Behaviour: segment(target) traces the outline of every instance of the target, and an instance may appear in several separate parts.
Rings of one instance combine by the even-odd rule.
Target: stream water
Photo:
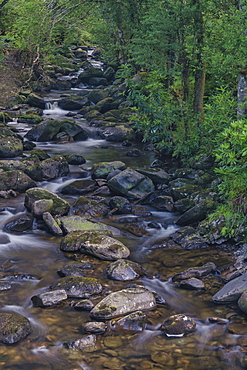
[[[149,229],[150,235],[141,237],[132,236],[121,233],[120,239],[131,249],[130,259],[141,264],[148,272],[148,277],[138,281],[149,289],[155,291],[166,303],[160,303],[155,310],[147,312],[148,326],[141,333],[122,330],[107,330],[105,334],[97,336],[97,348],[83,351],[69,351],[62,346],[63,342],[77,339],[83,336],[82,325],[91,320],[88,311],[76,311],[69,300],[57,307],[48,308],[32,307],[31,296],[42,291],[59,278],[57,272],[63,265],[74,260],[75,255],[62,253],[59,248],[61,238],[52,236],[38,224],[32,231],[20,235],[8,234],[9,242],[0,245],[0,266],[9,261],[8,271],[13,272],[11,280],[12,290],[0,292],[2,312],[18,313],[29,318],[33,327],[33,333],[17,344],[9,346],[4,345],[0,346],[0,368],[4,370],[63,370],[97,370],[106,369],[143,370],[156,369],[179,370],[212,370],[245,369],[247,365],[246,359],[247,333],[236,334],[228,329],[228,319],[221,325],[209,322],[208,317],[217,317],[234,320],[237,325],[245,325],[245,319],[234,305],[218,306],[210,302],[211,295],[219,289],[220,285],[217,274],[204,278],[206,289],[202,291],[191,291],[178,288],[168,279],[176,273],[207,262],[214,262],[219,269],[231,263],[232,250],[206,248],[202,250],[183,250],[175,246],[168,246],[166,240],[177,228],[174,222],[176,215],[166,212],[160,212],[150,208],[152,216],[144,218],[144,222],[154,221],[161,225],[159,229]],[[90,138],[85,141],[61,144],[49,143],[37,143],[37,148],[44,149],[52,156],[56,154],[79,154],[84,156],[86,160],[84,168],[89,168],[95,163],[103,161],[122,160],[128,166],[135,168],[151,164],[154,158],[153,152],[145,152],[138,158],[126,157],[127,149],[119,144],[106,142],[98,138],[92,130],[88,128]],[[186,337],[167,337],[156,329],[163,320],[174,313],[183,313],[193,318],[197,324],[196,332]],[[93,257],[81,255],[79,259],[96,264],[96,269],[87,273],[97,278],[109,292],[125,287],[130,283],[106,279],[104,271],[109,262],[97,260]],[[8,219],[25,210],[23,203],[25,196],[20,194],[16,198],[0,199],[0,205],[3,209],[0,220],[0,230]],[[38,184],[59,194],[61,188],[79,175],[77,166],[71,166],[70,176]],[[44,113],[44,117],[63,118],[66,113],[53,104]],[[8,126],[14,126],[23,135],[30,129],[29,125],[10,122]],[[47,98],[47,102],[59,99],[59,92],[52,92]],[[108,224],[119,227],[114,217],[101,220]],[[81,118],[78,123],[86,127],[85,121]],[[66,196],[67,201],[73,202],[75,198]],[[4,233],[0,231],[0,242]],[[141,143],[135,147],[142,149]],[[20,279],[19,274],[26,274]]]

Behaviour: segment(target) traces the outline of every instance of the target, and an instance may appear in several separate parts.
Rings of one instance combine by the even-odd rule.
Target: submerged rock
[[[87,350],[91,348],[93,350],[95,349],[96,343],[96,336],[93,334],[89,335],[88,335],[76,340],[66,342],[63,344],[65,348],[75,350]]]
[[[4,226],[4,231],[9,232],[14,232],[20,233],[27,230],[32,228],[33,222],[33,216],[29,214],[23,213],[24,214],[19,214],[14,216],[7,221]]]
[[[80,180],[76,180],[67,185],[62,188],[61,192],[62,194],[71,195],[83,195],[87,193],[92,192],[96,187],[96,183],[94,180],[90,179],[78,179]]]
[[[95,279],[74,275],[73,276],[69,276],[61,278],[60,280],[51,286],[51,289],[64,289],[68,296],[69,297],[87,298],[93,295],[98,294],[102,292],[102,288],[101,284]]]
[[[172,278],[173,281],[177,281],[186,280],[194,278],[199,278],[204,277],[210,274],[211,273],[216,271],[216,265],[213,263],[209,262],[205,264],[204,265],[191,268],[188,269],[184,271],[174,275]]]
[[[243,311],[246,315],[247,313],[247,290],[245,290],[240,297],[238,301],[238,306],[242,312]]]
[[[135,288],[129,288],[119,291],[111,293],[102,300],[94,307],[90,313],[90,316],[97,319],[109,319],[130,313],[135,311],[142,310],[148,310],[156,308],[156,301],[154,296],[152,292],[147,289],[143,287],[137,287]]]
[[[182,336],[191,333],[196,329],[196,322],[187,316],[180,314],[177,315],[175,315],[171,316],[165,320],[161,327],[161,330],[168,336]]]
[[[32,332],[32,328],[30,323],[28,319],[22,316],[14,314],[4,313],[0,313],[0,343],[7,344],[13,344],[25,338]]]
[[[107,325],[105,323],[101,322],[88,322],[83,326],[83,330],[88,333],[90,333],[101,334],[105,332],[107,328]]]
[[[116,329],[121,328],[121,329],[137,331],[142,331],[145,329],[146,325],[146,314],[141,311],[137,311],[130,314],[119,319],[117,319],[111,320],[110,325],[112,329]]]

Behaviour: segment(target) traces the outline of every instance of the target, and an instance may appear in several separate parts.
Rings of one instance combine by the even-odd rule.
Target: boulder
[[[12,344],[16,343],[25,338],[32,332],[32,328],[30,323],[28,319],[22,316],[14,314],[4,313],[0,313],[0,343],[7,344]]]
[[[103,77],[91,77],[88,82],[90,84],[88,85],[95,86],[99,86],[101,85],[106,86],[108,83],[107,79]]]
[[[125,315],[132,312],[140,310],[148,310],[156,308],[156,301],[154,296],[152,292],[145,288],[140,286],[140,287],[124,289],[116,292],[111,293],[98,303],[90,312],[90,316],[97,319],[109,319],[120,316]]]
[[[107,97],[99,101],[96,105],[96,106],[100,113],[104,114],[106,112],[112,109],[116,109],[118,106],[117,102],[115,101],[110,97]]]
[[[64,289],[69,297],[83,298],[87,298],[94,295],[99,294],[102,292],[102,287],[100,283],[95,279],[81,276],[74,275],[72,276],[67,276],[62,278],[51,286],[52,291],[53,290],[57,290]]]
[[[32,302],[35,307],[48,307],[60,304],[63,301],[67,299],[67,295],[65,290],[63,289],[59,289],[61,290],[56,290],[45,292],[35,295],[31,298]]]
[[[69,120],[65,120],[67,121],[62,121],[62,124],[60,128],[60,132],[64,132],[65,133],[70,137],[71,137],[76,141],[82,141],[88,139],[88,135],[86,131],[78,124],[73,121]],[[85,163],[84,161],[83,163]]]
[[[192,290],[197,290],[204,289],[204,283],[200,280],[196,278],[189,278],[191,279],[183,280],[181,281],[179,285],[180,288]]]
[[[62,240],[60,244],[60,249],[63,251],[70,252],[75,251],[79,251],[84,242],[89,239],[96,237],[100,235],[109,235],[109,231],[105,230],[100,230],[94,231],[90,230],[86,231],[82,231],[77,230],[69,232]]]
[[[129,257],[130,252],[128,248],[121,242],[109,236],[105,235],[101,235],[89,234],[87,239],[82,243],[80,249],[81,253],[89,254],[99,258],[103,260],[115,260]]]
[[[95,104],[96,104],[100,101],[108,97],[109,95],[109,94],[108,90],[104,89],[94,89],[90,91],[88,95],[89,100]]]
[[[195,206],[195,202],[191,199],[189,198],[184,198],[177,200],[174,204],[174,210],[182,214],[183,213],[184,213],[190,209]]]
[[[212,297],[212,301],[215,303],[221,303],[223,304],[231,302],[236,302],[240,297],[247,289],[247,272],[246,272],[239,277],[238,277],[230,281]]]
[[[18,116],[18,122],[23,123],[34,124],[38,124],[43,121],[43,118],[38,114],[34,112],[28,112],[26,113],[20,113]]]
[[[102,223],[91,220],[88,220],[87,218],[79,216],[68,216],[66,217],[58,218],[57,221],[62,229],[67,234],[73,231],[94,231],[103,230],[108,231],[112,229],[106,225]]]
[[[142,168],[144,169],[137,169],[137,171],[148,177],[152,180],[154,184],[168,184],[168,183],[170,180],[170,175],[164,170],[160,168],[146,169]]]
[[[58,275],[62,277],[75,275],[80,276],[84,276],[88,274],[88,270],[93,268],[93,265],[92,265],[88,263],[79,263],[81,264],[75,263],[69,263],[71,264],[64,265],[61,269],[57,271]]]
[[[84,100],[77,97],[68,97],[66,98],[61,99],[58,101],[58,105],[61,109],[71,111],[80,110],[84,105]]]
[[[73,308],[80,311],[80,310],[91,311],[94,306],[93,302],[92,301],[88,299],[83,299],[85,300],[80,300],[80,301],[75,303],[73,306]]]
[[[7,221],[4,226],[4,231],[9,232],[17,233],[21,233],[32,228],[33,222],[33,216],[29,214],[23,213],[24,214],[19,214],[14,216]]]
[[[209,199],[206,200],[197,204],[193,207],[187,211],[181,216],[177,219],[176,223],[181,226],[188,225],[204,220],[207,216],[210,213],[214,210],[216,206],[215,202]]]
[[[164,321],[161,327],[161,330],[168,336],[183,336],[190,333],[194,332],[196,328],[196,324],[194,320],[193,320],[187,316],[180,314],[176,315],[171,316]]]
[[[53,202],[53,207],[51,211],[50,212],[53,216],[58,215],[64,215],[68,213],[70,208],[70,207],[69,203],[58,196],[58,195],[47,189],[36,187],[38,188],[32,188],[26,191],[24,203],[25,207],[30,211],[32,211],[34,202],[41,199],[51,199]]]
[[[52,199],[39,199],[41,200],[36,200],[33,204],[32,208],[32,212],[34,216],[34,217],[42,219],[45,212],[50,212],[52,209],[54,204]]]
[[[106,179],[107,177],[112,171],[117,170],[122,170],[126,169],[126,165],[123,162],[119,161],[115,161],[111,162],[103,162],[96,164],[92,167],[92,170],[91,175],[93,179],[102,179],[102,178]]]
[[[135,133],[133,129],[123,124],[115,124],[114,126],[110,125],[103,128],[100,128],[98,132],[101,138],[111,142],[122,142],[126,140],[130,140],[130,141],[135,139]]]
[[[29,176],[34,180],[37,181],[52,180],[63,176],[67,176],[69,173],[69,167],[68,163],[64,157],[59,155],[57,155],[53,157],[37,163],[33,165],[26,168],[25,173]]]
[[[120,259],[116,261],[109,264],[106,270],[107,276],[112,279],[117,280],[122,280],[126,281],[129,280],[133,280],[145,275],[146,274],[144,269],[137,263],[127,260]]]
[[[30,129],[25,136],[28,140],[34,141],[41,142],[51,141],[58,132],[59,132],[62,125],[62,121],[57,120],[53,119],[47,119]]]
[[[83,195],[87,193],[92,192],[96,187],[96,183],[94,180],[87,178],[89,179],[82,179],[76,180],[67,185],[64,186],[61,191],[62,194],[71,195]]]
[[[71,207],[71,212],[75,215],[77,215],[85,217],[89,219],[97,218],[101,218],[105,216],[108,212],[108,208],[104,202],[100,202],[96,200],[85,198],[87,197],[81,196],[80,196]]]
[[[23,144],[21,139],[17,137],[13,136],[7,136],[0,134],[0,158],[14,158],[23,154]]]
[[[126,214],[131,213],[132,209],[132,207],[130,203],[126,198],[119,196],[115,196],[110,199],[109,205],[112,210],[112,212],[119,214]]]
[[[30,93],[26,98],[26,103],[30,105],[31,107],[35,107],[39,108],[43,110],[46,108],[46,104],[45,100],[36,94],[34,93]]]
[[[131,169],[127,169],[113,177],[108,181],[108,185],[111,190],[119,194],[124,195],[130,198],[138,199],[153,191],[154,189],[154,185],[152,181],[147,177],[143,175],[138,172]]]
[[[243,313],[247,314],[247,288],[241,295],[238,301],[238,306],[242,312],[245,312]]]
[[[80,165],[85,163],[86,161],[84,157],[80,155],[72,154],[68,155],[66,155],[63,157],[67,160],[68,164],[73,165]]]
[[[192,227],[187,226],[177,230],[174,234],[171,235],[171,238],[177,243],[182,247],[180,248],[187,249],[204,248],[208,247],[208,245],[205,240],[201,237],[197,230]]]
[[[14,170],[12,171],[1,172],[0,175],[0,191],[7,191],[11,189],[18,192],[23,193],[28,189],[36,186],[36,182],[23,172],[19,170]]]

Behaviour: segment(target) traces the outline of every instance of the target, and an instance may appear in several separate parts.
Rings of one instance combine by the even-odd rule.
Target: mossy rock
[[[102,162],[94,165],[92,169],[92,178],[94,179],[98,179],[102,178],[106,179],[107,177],[112,171],[117,170],[123,170],[127,167],[126,166],[123,162],[119,161],[114,161],[112,162]]]
[[[40,142],[51,141],[58,132],[59,132],[62,125],[62,121],[55,120],[53,119],[48,119],[44,121],[35,126],[30,130],[29,130],[25,136],[28,140]]]
[[[177,315],[175,315],[171,316],[165,320],[161,327],[161,330],[168,336],[181,336],[194,332],[196,329],[196,322],[187,316],[180,314]]]
[[[100,283],[95,279],[81,276],[74,275],[72,276],[67,276],[62,278],[51,286],[51,289],[64,289],[68,296],[68,297],[83,298],[87,298],[91,296],[96,294],[100,294],[102,291],[102,287]]]
[[[25,338],[32,332],[32,328],[30,323],[28,319],[22,316],[13,314],[5,313],[0,313],[0,342],[4,344],[12,344],[16,343]]]
[[[8,136],[2,135],[0,133],[0,158],[14,158],[23,154],[23,144],[22,140],[16,137],[12,136]]]
[[[53,216],[56,215],[64,215],[68,213],[70,208],[70,207],[69,203],[61,198],[56,194],[49,190],[42,188],[36,187],[38,188],[32,188],[28,190],[27,191],[25,195],[24,206],[30,211],[32,211],[33,205],[35,201],[43,199],[51,199],[53,202],[53,208],[50,212]]]
[[[72,251],[79,251],[81,247],[87,240],[92,238],[93,236],[106,235],[111,235],[111,232],[107,230],[89,231],[82,231],[74,230],[76,231],[72,231],[63,238],[60,245],[60,249],[63,251],[71,252]]]
[[[28,189],[33,187],[36,186],[36,182],[34,181],[27,175],[23,172],[19,170],[14,170],[12,171],[8,171],[0,173],[0,190],[3,191],[7,191],[11,189],[18,192],[23,193]]]
[[[25,113],[27,114],[21,113],[18,117],[18,122],[22,123],[37,124],[38,124],[43,121],[43,118],[38,115],[39,114],[31,113]]]
[[[109,95],[109,91],[105,89],[93,89],[93,90],[89,92],[88,96],[89,100],[96,104],[100,101],[108,97]]]
[[[63,229],[66,234],[76,230],[85,231],[106,230],[110,230],[110,227],[102,223],[89,220],[87,218],[79,216],[66,216],[68,217],[64,217],[57,219],[57,220],[61,228]]]

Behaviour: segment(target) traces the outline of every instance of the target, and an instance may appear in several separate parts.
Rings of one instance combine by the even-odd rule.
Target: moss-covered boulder
[[[32,92],[28,94],[27,93],[26,99],[26,103],[33,107],[36,107],[41,109],[45,109],[46,105],[46,103],[44,99],[38,95]]]
[[[20,113],[18,117],[18,122],[23,123],[34,124],[38,124],[43,121],[43,118],[39,115],[36,113],[32,112],[29,112],[25,113]]]
[[[135,140],[135,134],[134,130],[130,127],[126,126],[125,124],[121,124],[109,125],[109,123],[108,122],[108,126],[100,128],[99,130],[99,134],[101,138],[111,142],[122,142],[125,140],[131,140],[129,141]]]
[[[61,198],[56,194],[49,190],[42,188],[36,187],[38,188],[32,188],[26,191],[24,203],[25,207],[30,211],[34,210],[33,209],[33,205],[37,200],[46,199],[51,199],[53,202],[53,207],[50,211],[50,212],[53,216],[56,215],[64,215],[68,213],[70,208],[70,207],[69,203]]]
[[[89,254],[104,260],[115,260],[129,257],[130,252],[128,248],[122,243],[116,239],[106,234],[105,232],[101,233],[93,231],[90,228],[88,233],[88,231],[78,233],[70,234],[62,241],[60,248],[65,251],[79,250],[83,253]]]
[[[35,126],[31,129],[29,130],[25,136],[28,140],[40,142],[51,141],[58,132],[59,132],[62,125],[62,121],[57,120],[53,119],[48,119],[44,121]]]
[[[160,168],[147,169],[143,168],[144,169],[137,169],[137,171],[148,177],[152,180],[154,184],[168,184],[168,183],[170,179],[170,175],[164,170]]]
[[[90,219],[97,218],[101,218],[105,216],[108,212],[108,208],[104,202],[100,202],[96,200],[85,198],[87,197],[81,196],[80,196],[71,207],[71,212],[75,215],[77,215],[85,217]]]
[[[194,320],[187,316],[180,314],[176,315],[171,316],[165,320],[161,327],[161,330],[168,336],[181,336],[194,332],[196,328],[196,324]]]
[[[119,291],[111,293],[98,303],[90,312],[90,316],[97,319],[109,319],[127,314],[135,311],[142,310],[150,310],[156,308],[156,301],[153,293],[143,287],[137,287],[135,288],[129,288]]]
[[[60,226],[63,230],[65,234],[67,234],[73,231],[87,231],[106,230],[111,230],[111,228],[104,224],[99,222],[96,222],[92,220],[88,220],[87,218],[79,216],[66,216],[64,217],[56,219]]]
[[[112,162],[101,162],[93,166],[92,169],[91,175],[93,179],[98,179],[102,178],[106,179],[109,174],[113,171],[118,170],[122,170],[126,169],[126,165],[123,162],[119,161],[114,161]]]
[[[64,289],[68,297],[83,298],[87,298],[93,295],[100,294],[102,291],[102,287],[100,283],[95,279],[86,277],[73,275],[74,276],[67,276],[62,278],[55,283],[50,288],[54,290],[59,289]]]
[[[152,181],[147,177],[143,175],[138,172],[131,169],[126,169],[110,179],[108,182],[108,186],[112,191],[122,195],[124,195],[130,198],[138,199],[144,197],[148,193],[152,192],[154,189],[154,185]]]
[[[32,188],[36,186],[36,182],[23,172],[19,170],[12,170],[14,171],[10,171],[2,172],[0,174],[0,190],[3,191],[7,191],[11,189],[18,192],[22,193],[26,191],[27,189]]]
[[[17,137],[13,136],[8,136],[0,134],[0,158],[14,158],[23,154],[23,143],[21,139]]]
[[[206,248],[208,245],[205,239],[202,238],[199,233],[195,228],[187,226],[186,226],[179,229],[173,234],[172,233],[171,237],[175,242],[179,244],[181,248],[186,249]]]
[[[0,313],[0,343],[7,344],[13,344],[25,338],[32,332],[32,328],[30,323],[28,319],[22,316],[14,314],[4,313]]]
[[[30,166],[25,169],[25,173],[29,175],[30,177],[36,181],[52,180],[63,176],[67,176],[69,173],[69,167],[68,163],[64,157],[59,155],[57,155],[53,157],[40,162],[35,163],[35,164]]]
[[[88,135],[86,131],[78,124],[71,120],[65,120],[61,122],[63,123],[62,124],[60,128],[60,132],[64,132],[71,137],[76,141],[82,141],[87,139],[88,137]]]
[[[94,89],[90,91],[88,95],[89,100],[95,104],[96,104],[100,101],[108,97],[109,95],[109,91],[105,89]]]
[[[201,202],[185,212],[184,214],[177,219],[176,223],[181,226],[188,225],[195,223],[197,223],[205,219],[209,213],[211,213],[216,207],[216,203],[212,200],[208,199],[206,200]]]

